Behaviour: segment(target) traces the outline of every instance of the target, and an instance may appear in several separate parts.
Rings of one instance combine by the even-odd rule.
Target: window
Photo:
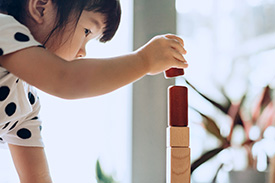
[[[244,92],[249,88],[249,96],[255,96],[267,83],[274,88],[275,84],[274,60],[275,48],[274,34],[275,32],[275,24],[273,20],[274,15],[275,1],[249,0],[242,1],[236,0],[196,0],[192,1],[182,0],[176,0],[178,34],[183,36],[188,53],[186,57],[190,64],[190,66],[186,71],[185,77],[203,93],[209,97],[218,101],[222,102],[224,99],[218,91],[217,86],[225,85],[227,94],[234,101],[238,101]],[[201,121],[201,117],[197,113],[190,109],[190,120],[192,160],[196,159],[204,152],[218,146],[219,142],[207,134],[197,122]],[[226,136],[231,121],[227,119],[212,107],[200,97],[190,88],[189,93],[189,104],[205,114],[213,116],[227,122],[220,124],[221,132]],[[211,163],[203,165],[198,173],[194,172],[193,182],[210,182],[219,166],[219,162],[222,158],[217,157]],[[240,157],[235,168],[240,169],[247,163],[244,159]],[[227,175],[223,173],[223,176],[218,177],[218,182],[228,182]],[[178,84],[186,84],[184,78],[177,79]],[[223,168],[225,172],[233,168],[228,166]]]

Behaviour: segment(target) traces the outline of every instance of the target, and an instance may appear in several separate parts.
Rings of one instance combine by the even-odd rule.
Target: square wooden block
[[[166,137],[167,147],[189,147],[189,127],[168,127]]]
[[[190,183],[191,170],[190,161],[190,148],[167,148],[167,163],[166,179],[166,183]]]

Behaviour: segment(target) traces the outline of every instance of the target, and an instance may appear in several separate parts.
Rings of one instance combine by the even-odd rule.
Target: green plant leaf
[[[227,100],[228,103],[224,106],[211,99],[205,95],[203,94],[195,87],[186,79],[185,78],[186,83],[192,88],[201,96],[209,102],[220,110],[224,113],[227,114],[230,106],[231,104],[230,99],[229,101],[228,98],[225,94],[224,96]],[[222,93],[224,94],[226,93]]]
[[[261,106],[262,112],[266,106],[271,102],[272,102],[271,94],[271,90],[269,86],[270,85],[267,85],[264,90],[263,92],[263,96],[261,102]]]
[[[207,131],[216,137],[221,141],[223,146],[224,146],[229,143],[226,138],[225,138],[220,134],[220,130],[218,126],[216,124],[214,120],[208,116],[206,116],[206,115],[191,107],[191,108],[197,112],[204,118],[203,123]]]
[[[225,91],[225,88],[224,87],[220,87],[220,90],[226,100],[226,104],[227,104],[226,108],[228,111],[231,104],[232,104],[231,100],[227,95]]]
[[[215,175],[212,181],[212,183],[216,183],[217,182],[217,178],[219,171],[223,168],[224,164],[222,163],[217,170]]]
[[[272,92],[269,86],[267,85],[263,90],[259,96],[258,97],[251,112],[252,118],[252,122],[255,123],[256,123],[256,122],[261,114],[270,102],[272,102],[272,97],[271,92]]]
[[[115,182],[112,176],[109,176],[104,173],[101,167],[99,160],[97,160],[96,165],[96,175],[97,183],[115,183]]]
[[[219,153],[224,149],[224,147],[221,147],[214,149],[207,152],[202,155],[201,157],[191,164],[191,174],[201,165],[218,154]]]
[[[275,118],[275,108],[273,103],[271,101],[264,109],[263,111],[257,120],[257,125],[261,130],[262,136],[263,134],[266,129],[267,128],[272,125],[273,122]]]
[[[246,98],[246,94],[244,95],[243,95],[239,103],[237,104],[232,104],[230,107],[228,114],[232,120],[232,124],[230,130],[230,132],[227,139],[229,140],[227,141],[231,141],[232,136],[234,129],[237,125],[241,125],[244,129],[247,137],[249,132],[247,128],[247,127],[251,126],[250,121],[245,121],[242,119],[241,112],[241,108]]]

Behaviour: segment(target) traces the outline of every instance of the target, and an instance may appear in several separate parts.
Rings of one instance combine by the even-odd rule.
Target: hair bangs
[[[104,43],[112,39],[114,36],[119,26],[121,18],[121,9],[119,0],[94,0],[89,3],[88,2],[84,10],[97,12],[103,14],[105,17],[105,23],[104,21],[105,26],[102,35],[99,40]]]

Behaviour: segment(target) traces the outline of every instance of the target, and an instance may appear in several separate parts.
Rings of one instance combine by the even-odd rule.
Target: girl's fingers
[[[185,61],[183,62],[176,59],[175,58],[175,63],[173,67],[180,68],[187,68],[188,67],[188,63]]]
[[[188,53],[187,52],[183,46],[184,46],[184,43],[182,39],[177,36],[170,34],[164,36],[169,39],[170,39],[171,50],[174,60],[174,67],[183,68],[187,68],[188,66],[188,64],[186,60],[183,55],[184,54]]]
[[[171,34],[168,34],[164,36],[167,37],[165,38],[176,40],[182,45],[183,48],[184,45],[184,41],[179,37],[175,35]]]
[[[172,50],[173,54],[173,58],[177,60],[177,62],[181,62],[187,64],[187,62],[183,56],[183,55],[178,52],[177,50],[173,49]]]
[[[177,50],[182,54],[186,54],[187,52],[184,48],[183,46],[183,40],[179,38],[179,39],[180,40],[176,39],[170,39],[169,37],[169,43],[171,46],[173,48]],[[175,36],[173,36],[177,38],[179,37]],[[180,41],[178,41],[181,40],[182,42],[182,44]]]
[[[171,40],[171,47],[176,50],[180,53],[182,54],[186,54],[188,52],[183,48],[185,47],[182,47],[180,43],[174,40]]]

